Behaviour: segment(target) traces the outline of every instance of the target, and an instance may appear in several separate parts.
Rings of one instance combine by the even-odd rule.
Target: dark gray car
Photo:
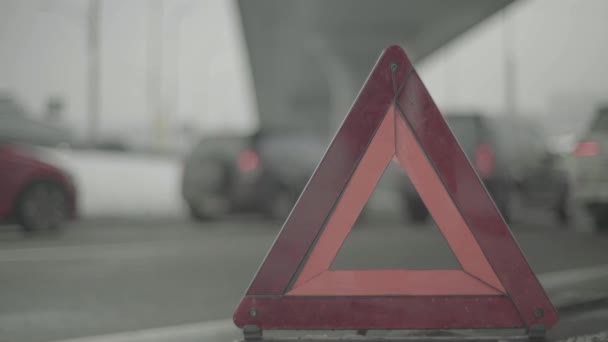
[[[606,147],[608,146],[608,105],[599,108],[592,119],[589,126],[580,139],[576,146],[574,153],[576,170],[577,172],[574,191],[574,196],[578,203],[581,203],[591,216],[595,224],[596,230],[608,230],[608,152]]]
[[[202,139],[193,150],[185,162],[182,184],[182,194],[189,207],[193,217],[197,219],[217,218],[232,212],[257,212],[262,213],[273,219],[281,220],[286,217],[320,160],[325,148],[325,140],[311,135],[292,132],[271,133],[267,132],[259,132],[251,136],[233,135],[213,136]]]
[[[506,220],[517,219],[517,214],[514,210],[515,204],[528,208],[533,207],[552,210],[559,222],[566,223],[569,219],[569,178],[557,155],[551,152],[543,132],[533,121],[519,117],[490,117],[473,113],[471,114],[454,114],[446,116],[447,123],[499,209]],[[403,193],[404,208],[408,218],[415,221],[424,221],[428,216],[428,211],[409,180],[404,177]]]

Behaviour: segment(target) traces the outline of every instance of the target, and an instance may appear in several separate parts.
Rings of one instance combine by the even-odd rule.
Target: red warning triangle
[[[384,51],[350,111],[267,255],[234,315],[236,326],[254,325],[261,329],[445,329],[475,328],[529,328],[537,324],[549,329],[557,320],[557,314],[483,185],[458,144],[401,47],[393,46]],[[330,266],[387,166],[394,156],[405,170],[460,264],[462,270],[330,270]]]

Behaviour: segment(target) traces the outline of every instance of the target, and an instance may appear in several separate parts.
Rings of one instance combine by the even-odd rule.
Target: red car
[[[0,143],[0,221],[4,223],[18,223],[25,231],[30,231],[59,228],[65,221],[76,217],[76,189],[70,174],[47,161],[41,153],[32,148],[14,144]]]

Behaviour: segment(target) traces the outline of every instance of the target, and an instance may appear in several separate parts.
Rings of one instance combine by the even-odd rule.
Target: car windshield
[[[453,116],[447,115],[446,120],[452,132],[467,155],[470,156],[480,142],[481,130],[480,120],[479,117],[473,116]]]
[[[283,338],[316,341],[399,335],[487,334],[547,334],[549,340],[567,340],[605,332],[608,323],[608,0],[385,0],[137,0],[0,0],[0,342],[119,341],[226,341]]]
[[[597,114],[590,127],[591,131],[595,131],[602,132],[608,131],[608,107],[600,109]]]

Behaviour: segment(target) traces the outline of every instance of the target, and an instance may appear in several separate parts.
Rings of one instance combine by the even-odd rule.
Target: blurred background
[[[107,0],[0,0],[0,221],[0,275],[1,279],[0,341],[47,341],[228,318],[268,247],[313,172],[382,50],[392,43],[404,47],[459,142],[537,272],[546,273],[608,264],[608,193],[608,50],[606,46],[608,2],[601,0],[431,0],[337,1]],[[357,223],[358,228],[335,259],[341,267],[411,267],[427,269],[453,266],[454,258],[408,178],[395,163],[390,165]],[[435,255],[428,251],[439,245],[445,250]]]

